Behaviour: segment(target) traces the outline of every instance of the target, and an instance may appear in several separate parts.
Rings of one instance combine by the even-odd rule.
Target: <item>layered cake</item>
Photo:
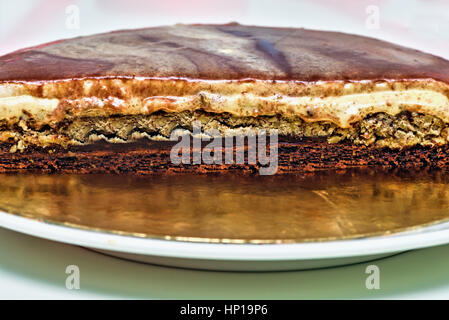
[[[424,167],[446,168],[449,164],[447,155],[449,136],[449,62],[439,57],[371,38],[340,33],[288,28],[259,27],[228,24],[224,25],[179,25],[120,31],[58,41],[20,50],[0,57],[0,172],[35,171],[50,172],[164,174],[179,172],[257,172],[261,161],[196,163],[192,160],[174,163],[170,154],[177,142],[172,137],[194,136],[194,124],[200,124],[203,137],[209,129],[223,137],[247,137],[258,131],[277,133],[276,173],[369,166],[409,168]]]

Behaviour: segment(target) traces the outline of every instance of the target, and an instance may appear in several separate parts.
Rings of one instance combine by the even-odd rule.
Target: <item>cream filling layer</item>
[[[11,120],[15,118],[19,119],[30,114],[38,120],[43,120],[53,113],[56,109],[59,103],[59,99],[52,99],[38,98],[26,95],[12,97],[0,98],[0,120]]]
[[[441,118],[444,122],[449,122],[449,98],[441,93],[430,90],[411,89],[400,92],[396,91],[391,91],[364,93],[327,97],[298,97],[282,96],[258,97],[250,94],[226,96],[204,93],[202,99],[207,101],[203,109],[209,112],[227,112],[239,116],[276,115],[298,116],[307,122],[330,121],[343,128],[349,128],[351,124],[364,118],[369,114],[383,112],[393,116],[403,111],[419,112]],[[189,106],[194,98],[185,97],[176,100],[176,110],[189,110],[184,106]],[[145,106],[149,109],[159,109],[164,107],[154,108],[154,97],[151,102]],[[171,111],[169,107],[167,111]]]
[[[340,96],[318,97],[275,95],[263,97],[250,94],[239,94],[221,95],[203,91],[195,95],[181,96],[156,96],[145,98],[131,98],[124,100],[112,97],[101,99],[94,97],[87,97],[73,100],[40,98],[27,95],[0,98],[0,120],[14,121],[31,116],[37,121],[44,122],[58,121],[67,116],[66,110],[70,110],[70,117],[97,116],[106,116],[114,114],[128,115],[147,114],[162,110],[168,112],[178,112],[190,110],[201,110],[214,113],[228,113],[239,116],[277,115],[298,116],[307,122],[324,121],[330,121],[343,128],[348,128],[353,123],[363,119],[366,115],[379,112],[384,112],[393,116],[403,111],[417,112],[434,116],[441,119],[445,122],[449,122],[449,98],[442,93],[431,90],[419,89],[411,89],[400,91],[381,91],[366,93],[351,94]]]

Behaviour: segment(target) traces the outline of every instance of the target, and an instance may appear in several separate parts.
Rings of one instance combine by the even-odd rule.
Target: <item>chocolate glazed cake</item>
[[[122,31],[58,41],[0,56],[0,172],[36,170],[47,172],[127,172],[141,174],[193,171],[198,172],[254,172],[261,164],[175,164],[170,161],[170,151],[175,142],[169,139],[175,129],[190,135],[194,121],[201,123],[203,129],[216,129],[224,136],[240,136],[254,129],[276,129],[278,133],[278,173],[308,171],[320,169],[373,166],[410,168],[422,166],[444,168],[448,166],[449,116],[449,62],[438,57],[378,40],[347,34],[299,29],[227,25],[181,25]]]

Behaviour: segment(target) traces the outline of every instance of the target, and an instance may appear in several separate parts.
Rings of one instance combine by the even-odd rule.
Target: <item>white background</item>
[[[381,290],[369,290],[365,289],[365,264],[311,271],[271,273],[231,273],[198,271],[152,266],[111,258],[80,248],[39,239],[0,229],[0,298],[168,298],[179,299],[202,298],[210,299],[271,298],[449,298],[449,245],[410,252],[374,262],[381,269]],[[449,0],[325,0],[305,1],[283,0],[230,0],[224,1],[202,0],[188,1],[124,0],[81,0],[77,1],[63,0],[54,1],[42,0],[0,0],[0,54],[49,41],[117,29],[132,28],[179,23],[224,23],[235,21],[244,24],[297,27],[348,32],[380,38],[449,58]],[[81,272],[81,289],[72,291],[65,289],[65,267],[72,264],[79,265]],[[72,11],[70,5],[76,5],[79,10],[79,28],[73,28]],[[372,22],[373,8],[379,12],[378,28]]]

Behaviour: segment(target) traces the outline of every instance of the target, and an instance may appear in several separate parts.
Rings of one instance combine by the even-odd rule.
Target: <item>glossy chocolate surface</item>
[[[235,24],[227,25],[179,25],[113,32],[59,41],[14,52],[0,57],[0,82],[54,80],[93,77],[149,77],[224,80],[238,79],[287,80],[306,81],[408,79],[433,79],[449,83],[449,62],[441,58],[415,50],[370,38],[334,32],[328,32],[299,29],[246,26]]]

